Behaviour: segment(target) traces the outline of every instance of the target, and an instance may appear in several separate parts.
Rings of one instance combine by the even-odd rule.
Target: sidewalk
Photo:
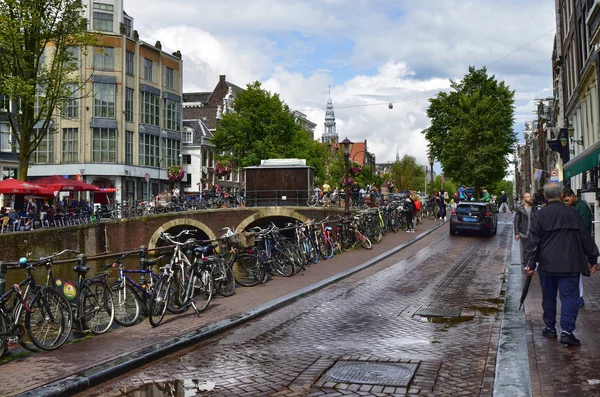
[[[600,272],[588,277],[583,277],[585,305],[579,312],[575,334],[581,341],[581,347],[565,347],[556,340],[542,337],[542,331],[545,326],[543,318],[541,289],[538,278],[535,274],[525,303],[526,334],[531,378],[532,395],[536,397],[575,396],[600,396]],[[557,331],[560,332],[560,302],[559,304],[557,322]]]
[[[419,234],[409,234],[402,232],[388,235],[370,251],[359,249],[310,266],[308,270],[290,278],[275,277],[270,283],[249,288],[240,288],[234,296],[227,298],[219,297],[212,301],[208,309],[200,318],[189,312],[182,315],[168,316],[159,327],[153,329],[146,320],[132,328],[120,328],[106,334],[87,339],[51,352],[40,353],[1,365],[2,381],[0,385],[0,396],[25,395],[71,395],[88,387],[90,383],[104,380],[181,348],[205,339],[217,333],[263,314],[369,266],[419,240],[431,232],[440,223],[430,220],[424,220],[424,224],[419,227]]]

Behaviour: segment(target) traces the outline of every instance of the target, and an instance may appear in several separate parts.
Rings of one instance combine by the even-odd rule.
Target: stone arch
[[[216,239],[216,236],[210,228],[205,224],[201,222],[194,219],[188,218],[176,218],[162,224],[152,235],[148,244],[148,249],[156,248],[157,243],[160,236],[161,230],[165,231],[177,226],[182,226],[186,225],[195,227],[203,232],[212,240]]]
[[[306,222],[310,219],[298,211],[285,207],[269,207],[261,209],[250,216],[246,218],[235,228],[235,232],[239,232],[243,231],[246,227],[255,221],[267,217],[271,217],[276,216],[293,218],[298,220],[302,222]]]

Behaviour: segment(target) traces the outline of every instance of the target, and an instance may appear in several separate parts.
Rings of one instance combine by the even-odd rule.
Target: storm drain
[[[455,318],[460,317],[462,310],[457,308],[451,308],[429,307],[421,307],[416,311],[414,312],[413,316],[432,317]]]
[[[417,370],[418,364],[400,363],[366,362],[339,361],[320,379],[325,382],[373,385],[403,387],[407,387]]]

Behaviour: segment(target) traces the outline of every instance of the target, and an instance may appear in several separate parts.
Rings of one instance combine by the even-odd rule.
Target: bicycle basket
[[[249,232],[243,232],[239,233],[236,233],[226,238],[229,245],[235,248],[242,249],[250,247],[254,245],[255,239],[255,233]]]

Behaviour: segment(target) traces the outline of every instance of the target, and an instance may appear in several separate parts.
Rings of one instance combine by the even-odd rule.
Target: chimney
[[[226,75],[220,75],[219,78],[220,78],[220,82],[225,82],[226,80]]]

